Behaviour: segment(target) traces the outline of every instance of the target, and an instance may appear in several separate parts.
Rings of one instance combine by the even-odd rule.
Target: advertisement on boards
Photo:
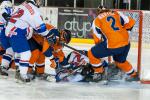
[[[94,9],[81,9],[65,8],[58,8],[58,28],[61,29],[65,28],[66,29],[71,30],[72,34],[72,37],[77,38],[91,38],[90,30],[91,28],[91,24],[93,20],[96,16],[95,11]]]

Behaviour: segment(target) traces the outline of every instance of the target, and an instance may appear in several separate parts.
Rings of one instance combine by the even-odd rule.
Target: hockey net
[[[130,16],[135,19],[136,23],[131,32],[130,31],[131,48],[127,59],[130,61],[134,68],[138,71],[141,82],[142,83],[148,83],[149,85],[150,81],[150,11],[143,11],[127,10],[122,10],[124,11],[120,11],[122,12],[126,15]]]

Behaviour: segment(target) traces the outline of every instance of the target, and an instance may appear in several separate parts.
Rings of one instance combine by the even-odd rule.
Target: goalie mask
[[[71,40],[71,31],[70,31],[66,29],[62,30],[60,32],[60,41],[65,43],[68,44]]]
[[[31,3],[38,7],[39,9],[40,6],[44,6],[44,0],[26,0],[27,3]]]

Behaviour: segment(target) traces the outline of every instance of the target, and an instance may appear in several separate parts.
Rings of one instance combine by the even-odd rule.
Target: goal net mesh
[[[135,19],[136,22],[135,25],[130,33],[131,48],[128,56],[128,59],[136,70],[140,73],[140,78],[143,83],[147,81],[150,81],[150,61],[149,63],[150,59],[150,11],[135,11],[129,10],[125,10],[123,11],[122,11],[125,15],[130,16]]]

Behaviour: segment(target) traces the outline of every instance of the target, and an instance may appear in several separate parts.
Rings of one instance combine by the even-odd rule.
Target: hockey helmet
[[[60,36],[60,41],[64,41],[67,45],[71,40],[71,31],[70,31],[66,29],[62,30],[61,29]]]
[[[12,1],[6,0],[5,0],[1,3],[0,8],[12,8],[13,6],[11,2]]]

